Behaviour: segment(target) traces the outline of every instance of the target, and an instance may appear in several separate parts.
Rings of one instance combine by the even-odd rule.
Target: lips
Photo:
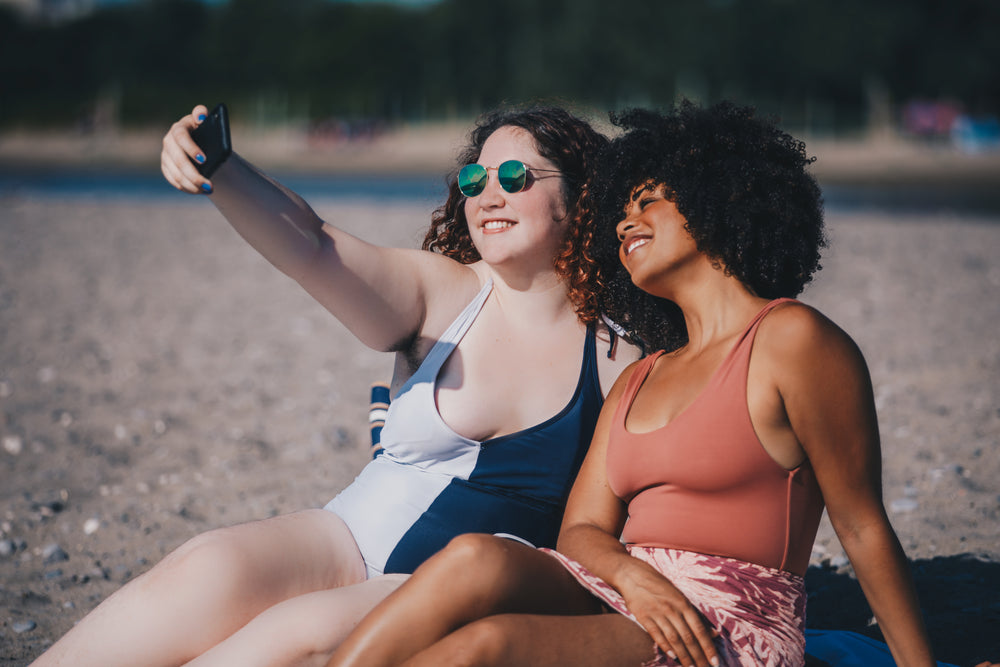
[[[623,243],[624,253],[627,258],[633,251],[642,246],[645,245],[651,241],[650,237],[643,236],[630,238],[626,243]]]
[[[495,219],[493,220],[487,220],[482,223],[481,227],[484,233],[496,233],[504,231],[516,225],[516,223],[510,220],[500,219]]]

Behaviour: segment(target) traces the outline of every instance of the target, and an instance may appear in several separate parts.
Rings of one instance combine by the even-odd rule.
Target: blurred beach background
[[[391,359],[362,347],[341,325],[241,241],[205,197],[176,194],[158,173],[160,141],[168,126],[198,103],[228,102],[236,151],[303,194],[322,217],[375,243],[416,247],[445,190],[444,180],[478,113],[500,104],[552,102],[568,105],[612,133],[606,111],[631,106],[665,106],[684,96],[707,104],[724,98],[755,105],[805,141],[826,199],[830,243],[821,271],[803,296],[855,337],[871,367],[882,432],[886,505],[913,568],[938,658],[962,665],[1000,657],[1000,221],[1000,4],[986,0],[875,2],[856,0],[688,0],[673,3],[527,0],[390,2],[133,0],[0,0],[0,665],[25,666],[102,599],[192,536],[209,529],[323,504],[352,479],[368,458],[367,387],[391,374]],[[881,637],[835,536],[824,521],[808,574],[810,627],[848,629]]]

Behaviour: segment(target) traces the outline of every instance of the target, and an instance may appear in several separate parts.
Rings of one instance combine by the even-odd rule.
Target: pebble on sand
[[[11,628],[15,633],[20,634],[25,632],[29,632],[35,629],[37,626],[36,622],[32,620],[25,620],[21,621],[16,621],[11,624]]]
[[[3,439],[3,449],[9,454],[16,456],[20,454],[23,448],[23,444],[21,438],[17,436],[5,436]]]

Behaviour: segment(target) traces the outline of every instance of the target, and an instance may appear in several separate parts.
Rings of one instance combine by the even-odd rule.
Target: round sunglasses
[[[546,172],[561,173],[557,169],[541,169],[529,167],[519,160],[509,160],[502,163],[497,167],[486,167],[475,163],[464,166],[458,174],[458,186],[463,195],[470,198],[480,195],[484,190],[488,181],[488,171],[496,170],[499,183],[502,189],[510,194],[522,191],[526,186],[530,172]]]

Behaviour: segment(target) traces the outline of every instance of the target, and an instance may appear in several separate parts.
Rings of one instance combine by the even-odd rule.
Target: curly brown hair
[[[591,183],[598,154],[606,147],[608,140],[587,122],[558,107],[545,106],[522,109],[500,109],[482,116],[471,133],[469,143],[459,156],[456,168],[447,178],[449,194],[446,203],[433,212],[431,224],[422,244],[423,249],[439,253],[465,264],[481,260],[479,253],[472,243],[464,210],[465,198],[458,189],[457,174],[459,169],[478,160],[486,140],[501,127],[516,127],[527,131],[533,138],[539,154],[554,163],[562,175],[562,194],[570,223],[565,237],[553,261],[556,272],[566,282],[569,298],[582,322],[591,323],[599,317],[597,298],[589,284],[589,277],[595,269],[594,257],[596,204],[593,199]]]
[[[646,293],[633,285],[618,256],[620,242],[615,229],[633,187],[646,184],[666,186],[698,248],[746,286],[753,294],[770,299],[797,296],[820,267],[820,251],[826,244],[821,190],[807,168],[814,160],[806,155],[804,144],[781,130],[773,119],[758,117],[753,108],[723,102],[706,109],[684,100],[665,113],[635,109],[612,115],[612,122],[624,130],[601,156],[601,173],[608,175],[597,184],[595,198],[599,206],[596,241],[593,251],[598,264],[590,277],[603,311],[623,328],[629,338],[643,342],[649,349],[675,349],[688,340],[683,317],[677,305]]]

